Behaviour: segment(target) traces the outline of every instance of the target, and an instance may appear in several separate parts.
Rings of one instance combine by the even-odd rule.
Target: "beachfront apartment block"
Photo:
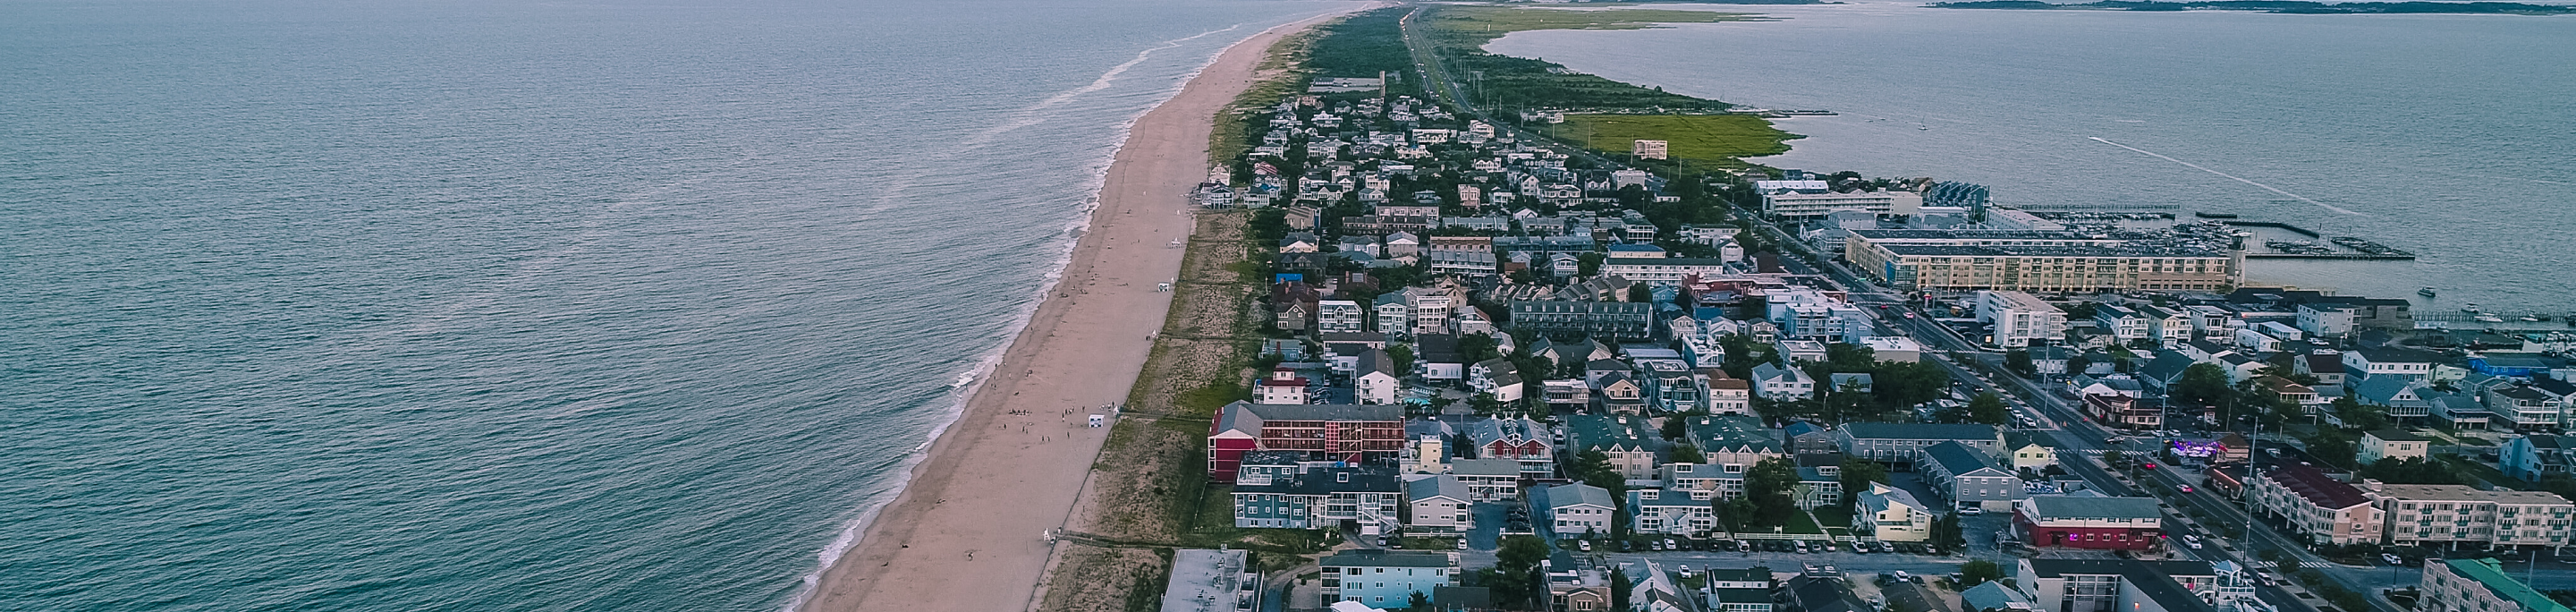
[[[2087,293],[2134,290],[2220,290],[2242,284],[2242,253],[2184,242],[2058,231],[2006,230],[1853,230],[1843,255],[1856,269],[1901,290],[1949,292],[2004,290],[2056,293]]]
[[[1834,192],[1826,181],[1814,180],[1791,181],[1755,181],[1756,191],[1762,195],[1762,214],[1775,219],[1799,219],[1825,216],[1836,211],[1861,211],[1873,214],[1911,215],[1920,213],[1923,200],[1921,194],[1907,191],[1874,191]]]
[[[1398,609],[1410,607],[1412,595],[1419,593],[1426,598],[1435,598],[1437,587],[1458,585],[1458,560],[1451,553],[1358,549],[1339,552],[1319,560],[1323,600],[1337,602],[1355,602],[1379,609]]]
[[[1657,258],[1613,258],[1605,260],[1600,268],[1603,272],[1638,282],[1660,285],[1679,285],[1685,277],[1700,276],[1713,276],[1725,273],[1727,264],[1726,260],[1714,258],[1686,258],[1661,257]]]
[[[1218,481],[1232,484],[1245,453],[1262,450],[1303,452],[1319,459],[1358,463],[1374,458],[1392,458],[1401,453],[1406,440],[1402,407],[1387,405],[1297,404],[1293,405],[1261,404],[1238,401],[1220,409],[1208,437],[1209,475]]]
[[[2498,546],[2565,546],[2570,542],[2570,512],[2576,512],[2576,504],[2558,495],[2542,491],[2482,490],[2463,485],[2402,485],[2365,481],[2361,488],[2386,520],[2383,532],[2387,543],[2405,546],[2438,546],[2464,544],[2483,544],[2490,548]]]
[[[1238,484],[1231,490],[1236,528],[1329,529],[1349,520],[1359,525],[1361,534],[1372,535],[1392,531],[1401,526],[1408,493],[1394,470],[1368,467],[1315,467],[1261,484]]]
[[[2285,520],[2292,533],[2305,536],[2311,544],[2377,544],[2383,537],[2381,513],[2371,498],[2354,486],[2334,479],[2311,465],[2279,466],[2263,473],[2244,488],[2247,504],[2255,513]]]
[[[2068,326],[2064,312],[2034,295],[2018,291],[1979,291],[1975,300],[1977,319],[1993,324],[1989,344],[2006,347],[2025,347],[2052,343],[2063,336]]]
[[[2570,608],[2505,573],[2499,561],[2492,559],[2427,559],[2423,575],[2420,612],[2570,612]]]
[[[1878,423],[1847,423],[1833,431],[1836,440],[1845,456],[1893,464],[1915,462],[1921,450],[1941,443],[1954,441],[1989,457],[2002,455],[2002,434],[1994,426],[1978,424]]]

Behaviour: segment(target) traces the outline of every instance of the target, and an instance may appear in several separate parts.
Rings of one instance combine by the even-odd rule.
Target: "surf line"
[[[2113,146],[2176,163],[2188,167],[2247,184],[2343,214],[2358,216],[2368,216],[2362,213],[2328,204],[2317,200],[2295,194],[2267,185],[2167,156],[2129,146],[2098,137],[2088,137],[2089,139]]]

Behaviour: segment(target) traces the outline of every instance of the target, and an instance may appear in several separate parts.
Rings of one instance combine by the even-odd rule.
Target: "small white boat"
[[[2476,303],[2468,303],[2461,308],[2462,312],[2469,313],[2477,313],[2481,311]]]
[[[2502,317],[2493,315],[2481,315],[2474,318],[2478,321],[2488,323],[2501,323],[2504,321]]]

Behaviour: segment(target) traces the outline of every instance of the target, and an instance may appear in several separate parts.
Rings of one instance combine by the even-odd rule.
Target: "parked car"
[[[1983,512],[1981,506],[1971,506],[1960,507],[1957,514],[1964,515],[1981,515]]]
[[[2384,553],[2380,556],[2388,565],[2395,566],[2400,566],[2404,565],[2403,559],[2393,554]]]
[[[2178,490],[2183,493],[2187,494],[2194,493],[2195,489],[2189,485],[2179,485]]]
[[[1592,552],[1592,546],[1590,541],[1586,540],[1587,541],[1579,541],[1578,548],[1583,552]],[[1464,541],[1462,540],[1461,548],[1464,549]]]
[[[1455,548],[1458,550],[1468,550],[1469,546],[1466,538],[1461,538],[1456,541]],[[1590,552],[1590,543],[1587,541],[1579,543],[1583,551]]]

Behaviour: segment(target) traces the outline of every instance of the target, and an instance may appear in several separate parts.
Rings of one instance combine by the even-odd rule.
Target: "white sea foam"
[[[1100,203],[1099,195],[1116,154],[1143,116],[1173,97],[1233,45],[1229,44],[1212,53],[1197,66],[1175,77],[1154,103],[1129,114],[1115,130],[1115,142],[1122,143],[1096,156],[1088,166],[1082,192],[1092,194],[1077,205],[1076,214],[1059,230],[1055,257],[1051,258],[1043,282],[1016,311],[1010,336],[986,352],[970,370],[977,380],[959,394],[927,435],[925,445],[906,455],[894,481],[880,500],[869,503],[859,516],[844,524],[835,539],[818,552],[818,567],[801,578],[801,587],[782,610],[795,612],[810,600],[823,575],[830,571],[850,549],[856,546],[873,520],[910,484],[913,468],[926,459],[931,445],[962,416],[974,393],[990,379],[990,375],[1050,292],[1057,288],[1078,247],[1080,235],[1087,229]],[[1239,25],[1164,42],[1140,52],[1135,58],[1111,68],[1090,84],[1061,93],[1015,113],[1011,119],[978,135],[977,147],[988,143],[1000,134],[1041,123],[1052,116],[1034,117],[1030,115],[1061,105],[1084,94],[1106,90],[1116,78],[1146,60],[1153,52],[1177,47],[1189,41],[1239,29]],[[928,176],[926,172],[908,178],[915,180]],[[1305,21],[1302,17],[1289,23]]]

